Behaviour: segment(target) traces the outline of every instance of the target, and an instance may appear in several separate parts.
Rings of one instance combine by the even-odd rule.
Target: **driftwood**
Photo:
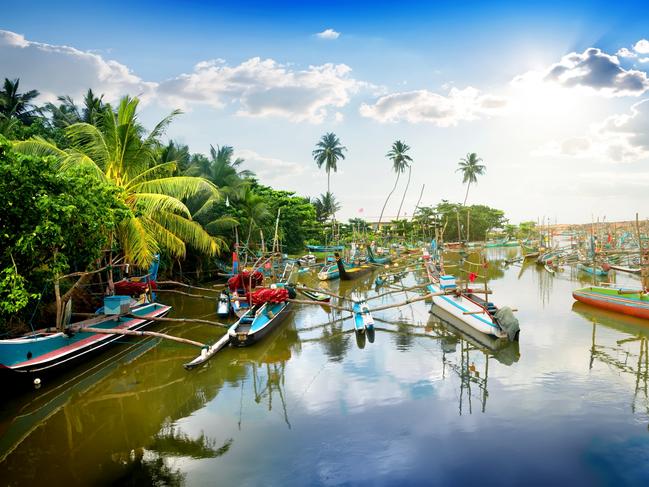
[[[75,331],[91,333],[110,334],[114,334],[132,336],[151,336],[170,340],[199,347],[200,348],[208,346],[199,342],[169,335],[157,332],[147,331],[141,331],[118,329],[108,329],[88,327],[72,327]]]

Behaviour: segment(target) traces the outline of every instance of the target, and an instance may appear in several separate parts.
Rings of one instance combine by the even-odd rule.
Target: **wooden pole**
[[[194,318],[179,318],[157,317],[145,317],[138,315],[132,314],[128,314],[127,317],[135,319],[144,319],[153,321],[166,322],[178,323],[182,322],[191,323],[196,323],[222,327],[229,328],[231,325],[226,324],[214,321]]]
[[[191,340],[173,336],[157,332],[116,329],[108,329],[88,327],[71,327],[74,331],[91,333],[108,334],[114,334],[132,336],[151,336],[165,339],[195,346],[202,348],[206,347],[208,345]]]
[[[213,292],[218,292],[220,291],[212,288],[207,288],[195,286],[176,281],[157,281],[157,285],[170,285],[184,287],[189,288],[206,291]]]
[[[157,289],[156,293],[157,292],[162,292],[178,294],[189,297],[214,300],[216,298],[213,296],[209,296],[194,294],[186,293],[181,291],[169,289]]]

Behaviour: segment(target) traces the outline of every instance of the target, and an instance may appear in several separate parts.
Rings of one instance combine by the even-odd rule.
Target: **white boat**
[[[500,326],[492,315],[497,309],[493,304],[480,299],[476,295],[456,292],[455,277],[450,275],[441,275],[439,281],[428,284],[428,290],[432,293],[446,293],[442,295],[437,295],[432,297],[433,303],[432,312],[441,314],[443,319],[449,316],[460,321],[483,333],[500,338],[507,338],[508,334]]]

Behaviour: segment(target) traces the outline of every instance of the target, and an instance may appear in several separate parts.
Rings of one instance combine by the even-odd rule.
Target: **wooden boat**
[[[234,324],[228,330],[228,334],[232,345],[240,347],[249,346],[264,338],[282,322],[287,316],[291,306],[289,302],[273,303],[267,302],[261,305],[256,305],[251,308]]]
[[[331,264],[325,265],[317,275],[318,279],[324,281],[328,280],[332,280],[339,279],[340,275],[337,264]]]
[[[553,275],[554,275],[556,271],[555,270],[551,265],[547,264],[545,264],[544,267],[547,272]]]
[[[223,318],[229,317],[232,312],[231,302],[229,293],[226,291],[221,291],[217,303],[217,316]]]
[[[641,268],[634,268],[617,265],[612,265],[611,263],[610,268],[612,269],[623,272],[635,274],[640,274],[641,270]]]
[[[578,263],[577,265],[577,269],[586,273],[598,276],[604,276],[608,275],[608,269],[599,266],[595,266]]]
[[[544,265],[562,256],[563,252],[561,251],[549,251],[540,255],[537,259],[537,264],[542,265]]]
[[[329,302],[331,298],[329,295],[322,293],[312,291],[305,289],[301,287],[297,287],[297,291],[298,291],[302,294],[307,297],[311,300],[321,302]]]
[[[118,334],[55,332],[40,330],[19,338],[0,340],[0,377],[7,381],[15,381],[23,385],[32,384],[35,379],[43,379],[72,367],[98,353],[123,336]],[[133,318],[117,315],[105,315],[71,325],[108,329],[116,329],[137,331],[152,323],[152,318],[164,317],[171,310],[170,306],[154,303],[131,308],[130,313],[139,317]]]
[[[374,266],[363,265],[346,268],[341,259],[338,253],[335,252],[336,262],[341,280],[353,280],[364,276],[370,273],[374,270]]]
[[[649,319],[649,296],[644,291],[622,288],[613,288],[597,286],[592,286],[573,291],[572,295],[576,300],[599,308],[645,319]]]
[[[506,238],[496,239],[498,240],[489,241],[485,243],[485,247],[488,248],[502,247],[506,245],[509,241],[509,237],[504,237]]]
[[[373,264],[386,265],[391,263],[392,259],[390,255],[380,256],[375,256],[371,249],[371,246],[367,246],[368,262],[372,263]]]
[[[342,245],[333,246],[333,245],[328,246],[326,245],[307,245],[306,247],[309,251],[314,252],[327,252],[342,251],[345,247]]]
[[[354,299],[352,307],[354,317],[355,329],[356,333],[365,333],[366,330],[374,329],[374,321],[370,312],[369,306],[367,305],[366,301],[359,299]]]

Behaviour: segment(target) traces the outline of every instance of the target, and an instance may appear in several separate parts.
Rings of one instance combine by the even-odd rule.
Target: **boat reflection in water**
[[[473,414],[473,397],[479,400],[481,412],[485,413],[488,394],[489,361],[494,359],[503,365],[510,366],[517,362],[520,358],[519,341],[512,342],[504,338],[497,338],[480,333],[469,326],[459,321],[447,321],[432,313],[425,329],[439,338],[443,362],[442,377],[446,378],[447,370],[459,376],[460,382],[459,411],[460,415],[467,412],[465,408],[468,403],[468,413]],[[450,356],[459,353],[455,360]]]
[[[596,308],[580,302],[574,302],[572,310],[592,323],[592,336],[590,354],[589,370],[592,370],[597,361],[617,370],[621,373],[628,374],[634,377],[635,387],[631,408],[633,413],[637,412],[639,402],[642,402],[643,413],[649,415],[649,321],[609,311]],[[608,330],[619,332],[619,336],[612,337],[601,337],[601,332]]]

